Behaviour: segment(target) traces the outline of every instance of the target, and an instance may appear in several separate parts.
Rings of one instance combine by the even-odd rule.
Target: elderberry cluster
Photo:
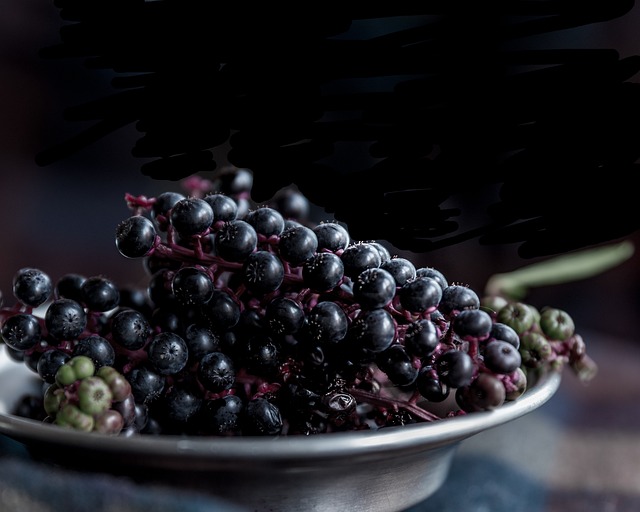
[[[440,269],[415,266],[409,259],[394,255],[379,241],[353,241],[346,226],[332,219],[314,224],[308,219],[309,203],[295,188],[284,189],[270,202],[258,205],[251,201],[251,172],[234,168],[212,179],[190,178],[184,182],[185,192],[165,192],[155,197],[124,195],[131,214],[116,226],[115,245],[124,258],[143,260],[147,284],[142,289],[123,287],[104,276],[63,275],[55,284],[41,269],[20,269],[12,285],[17,304],[2,308],[0,333],[8,355],[35,371],[45,383],[44,402],[48,419],[64,426],[91,430],[105,411],[118,411],[121,418],[100,431],[122,435],[146,434],[235,435],[292,435],[381,428],[494,409],[521,396],[536,375],[569,365],[583,381],[592,378],[596,369],[570,316],[565,311],[479,295],[468,286],[448,280]],[[451,403],[446,413],[435,414],[428,406],[435,403]],[[42,318],[35,315],[38,307],[46,308]],[[105,384],[107,373],[116,385]]]

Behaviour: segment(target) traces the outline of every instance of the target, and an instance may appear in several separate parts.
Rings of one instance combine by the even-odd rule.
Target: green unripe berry
[[[108,385],[104,380],[97,376],[92,376],[82,379],[78,388],[78,406],[82,412],[95,416],[99,415],[111,407],[113,395]]]
[[[514,329],[518,335],[521,335],[532,328],[536,320],[536,313],[529,305],[519,302],[513,302],[515,303],[510,303],[498,311],[496,318],[496,321],[507,325]]]
[[[95,371],[95,366],[91,358],[83,355],[79,355],[72,358],[58,368],[55,378],[56,383],[61,386],[67,386],[77,381],[94,375]]]
[[[553,356],[553,348],[544,335],[538,332],[526,332],[521,338],[521,342],[520,351],[523,365],[530,368],[537,368],[541,366]]]
[[[544,334],[550,339],[563,341],[566,340],[574,334],[575,330],[575,325],[573,320],[570,315],[561,309],[553,308],[546,308],[542,310],[540,320],[540,326]]]
[[[109,387],[113,395],[113,401],[119,402],[128,397],[131,393],[131,386],[128,380],[114,368],[109,366],[103,366],[98,371],[96,375],[105,381]]]
[[[488,313],[493,317],[495,317],[499,311],[508,305],[508,300],[502,296],[494,295],[489,296],[482,297],[480,304],[480,308]]]
[[[72,404],[65,404],[59,412],[54,421],[54,424],[61,426],[70,427],[74,429],[89,432],[93,430],[94,424],[94,420],[92,416],[83,412],[76,406]]]
[[[43,403],[44,409],[47,414],[52,417],[56,417],[61,407],[65,400],[65,396],[64,391],[57,383],[52,383],[46,390],[43,397]]]

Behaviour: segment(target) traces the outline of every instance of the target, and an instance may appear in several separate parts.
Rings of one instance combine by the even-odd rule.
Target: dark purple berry
[[[24,305],[35,308],[45,303],[51,296],[53,292],[53,284],[49,276],[41,270],[34,268],[22,268],[13,276],[13,295]]]
[[[396,282],[393,276],[387,271],[381,268],[371,268],[365,270],[359,274],[353,283],[353,292],[354,298],[363,308],[370,309],[382,308],[390,303],[394,297],[396,292]]]
[[[379,251],[370,243],[357,242],[352,244],[345,248],[340,256],[344,266],[344,275],[354,280],[363,271],[370,268],[378,268],[382,262]]]
[[[462,410],[469,412],[476,412],[495,409],[499,407],[505,402],[506,396],[505,388],[501,381],[492,375],[485,373],[481,373],[469,384],[461,387],[456,390],[456,401]]]
[[[85,311],[79,303],[70,299],[61,298],[52,302],[48,307],[45,313],[45,324],[48,334],[53,338],[57,340],[73,340],[82,334],[87,324],[87,316]]]
[[[280,257],[294,267],[302,264],[313,256],[316,252],[318,245],[318,241],[315,232],[303,225],[286,228],[279,237],[278,250]]]
[[[491,316],[485,311],[478,309],[462,310],[455,317],[452,322],[453,329],[460,339],[467,341],[475,340],[480,341],[487,339],[490,335],[491,330],[493,323]]]
[[[241,422],[242,428],[242,434],[250,436],[256,436],[277,435],[281,433],[283,426],[283,421],[280,410],[277,406],[266,399],[259,397],[251,400],[247,403],[243,411]]]
[[[128,350],[136,350],[142,348],[147,342],[152,333],[151,325],[145,316],[139,311],[131,309],[123,309],[115,314],[111,319],[111,333],[113,341]]]
[[[82,289],[82,295],[84,304],[90,311],[99,312],[105,312],[116,308],[119,304],[120,295],[119,290],[115,283],[111,280],[103,276],[93,276],[88,278],[83,282]]]
[[[408,259],[400,257],[394,257],[381,263],[380,269],[381,268],[389,272],[393,277],[396,283],[396,286],[403,286],[407,281],[415,279],[416,275],[416,269],[413,263]]]
[[[74,347],[71,356],[83,355],[89,357],[93,362],[97,370],[98,369],[103,366],[113,366],[115,362],[115,350],[108,340],[101,336],[96,334],[91,334],[78,340]]]
[[[213,293],[215,287],[212,279],[208,272],[202,268],[194,266],[185,266],[176,271],[171,282],[171,289],[176,300],[183,306],[204,304],[209,301]]]
[[[442,297],[442,290],[437,282],[431,278],[423,277],[407,281],[398,291],[400,305],[407,311],[418,314],[429,313],[435,310],[440,302]]]
[[[421,319],[412,323],[407,327],[404,338],[404,345],[408,353],[416,357],[428,357],[435,351],[439,343],[439,332],[434,323],[428,319]]]
[[[499,340],[506,341],[511,344],[517,349],[519,348],[520,344],[520,338],[516,331],[511,327],[505,324],[498,322],[494,322],[491,329],[490,336],[493,339]]]
[[[285,224],[283,216],[277,209],[264,206],[253,210],[250,210],[245,217],[244,220],[253,226],[257,234],[266,238],[279,235],[283,232]]]
[[[41,341],[41,325],[39,319],[32,314],[24,313],[16,313],[9,317],[3,322],[0,333],[5,344],[12,349],[18,351],[23,351],[28,350],[36,346]]]
[[[319,252],[303,263],[302,276],[305,284],[312,290],[319,293],[327,292],[333,289],[342,282],[344,275],[344,266],[340,257],[333,253],[329,252]]]
[[[511,344],[505,341],[499,340],[492,340],[484,348],[483,353],[484,359],[484,363],[487,368],[495,373],[502,374],[510,374],[521,366],[522,360],[520,352]]]
[[[221,228],[216,234],[214,242],[216,253],[225,260],[233,262],[240,262],[246,259],[257,247],[258,237],[256,231],[250,224],[243,220],[236,219],[231,221],[225,222]]]
[[[155,227],[152,221],[146,217],[139,215],[134,215],[120,222],[116,228],[116,236],[115,238],[117,250],[125,257],[130,258],[140,258],[148,255],[154,247],[157,235]]]
[[[223,222],[234,220],[238,217],[238,205],[234,199],[222,193],[213,193],[205,195],[203,199],[210,205],[213,211],[214,218],[214,222],[222,221]]]
[[[248,289],[254,293],[261,295],[277,290],[283,282],[284,276],[284,267],[280,259],[274,253],[264,250],[258,250],[248,256],[244,262],[242,271],[243,281]]]
[[[214,219],[213,211],[209,203],[200,198],[193,197],[190,197],[179,200],[172,208],[170,218],[172,225],[180,236],[186,238],[195,235],[201,234],[211,227]]]
[[[172,332],[162,332],[155,335],[147,347],[148,361],[157,372],[162,375],[175,375],[184,369],[187,363],[189,355],[187,345],[183,338],[177,334]]]
[[[476,292],[469,287],[464,285],[453,284],[446,287],[442,290],[442,297],[438,307],[439,310],[447,320],[451,320],[461,311],[471,309],[479,309],[480,305],[480,300]]]
[[[197,370],[198,379],[203,386],[209,391],[216,393],[231,389],[235,382],[236,373],[233,360],[228,356],[221,352],[212,352],[202,357]]]
[[[472,359],[469,354],[460,350],[450,349],[442,354],[436,359],[434,367],[441,381],[451,387],[456,388],[467,385],[472,381],[474,370],[474,364]]]
[[[350,244],[350,237],[347,229],[342,225],[336,222],[322,222],[313,228],[318,241],[318,252],[325,250],[336,253],[344,250]]]

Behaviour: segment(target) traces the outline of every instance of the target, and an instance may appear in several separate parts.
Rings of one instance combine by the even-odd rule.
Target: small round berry
[[[41,270],[34,268],[22,268],[13,276],[13,294],[21,303],[29,307],[35,308],[45,303],[51,297],[53,290],[53,285],[49,276]]]
[[[125,258],[138,258],[146,256],[151,252],[154,247],[157,235],[155,227],[152,221],[146,217],[140,215],[136,215],[124,220],[117,225],[116,230],[115,242],[118,250]]]
[[[79,303],[70,299],[61,298],[52,302],[48,307],[45,313],[45,324],[48,334],[53,338],[60,341],[65,340],[73,340],[82,334],[87,324],[87,316],[85,311]]]
[[[212,226],[214,218],[213,211],[209,203],[200,198],[192,197],[188,197],[177,202],[172,208],[170,219],[172,225],[180,236],[186,238],[203,233]]]

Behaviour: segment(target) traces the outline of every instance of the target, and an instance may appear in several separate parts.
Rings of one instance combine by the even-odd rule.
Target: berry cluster
[[[293,188],[283,189],[271,202],[259,205],[251,201],[252,176],[248,170],[233,169],[212,179],[190,178],[184,182],[186,193],[166,192],[154,197],[125,195],[131,214],[116,227],[115,245],[124,258],[142,260],[148,283],[144,289],[121,287],[105,276],[64,275],[55,283],[40,269],[26,268],[16,273],[12,287],[17,303],[0,311],[1,333],[8,355],[37,372],[46,385],[43,400],[48,420],[64,426],[123,435],[159,433],[201,435],[291,435],[380,428],[493,409],[524,394],[534,376],[569,365],[582,380],[589,380],[597,371],[570,316],[562,310],[536,307],[498,297],[481,297],[468,286],[449,281],[436,267],[417,267],[408,259],[392,255],[381,242],[352,240],[346,227],[333,219],[315,224],[308,220],[309,202]],[[446,413],[435,414],[428,406],[449,399]],[[34,310],[45,307],[43,319]]]

